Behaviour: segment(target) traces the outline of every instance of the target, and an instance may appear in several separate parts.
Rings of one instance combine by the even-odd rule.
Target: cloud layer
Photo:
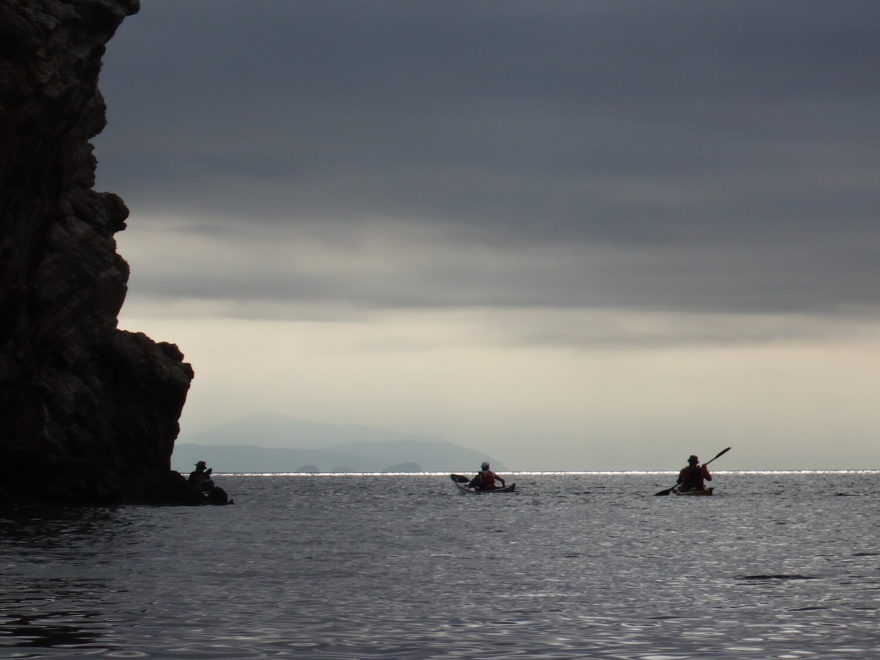
[[[478,305],[493,306],[627,307],[734,312],[777,311],[839,313],[877,306],[879,265],[876,182],[880,179],[880,91],[875,80],[880,47],[871,28],[879,23],[880,9],[873,3],[641,3],[223,2],[150,0],[113,41],[101,85],[110,102],[110,126],[99,140],[101,185],[121,193],[134,211],[131,226],[195,245],[202,242],[201,278],[165,267],[137,280],[139,290],[160,295],[342,301],[385,307]]]
[[[129,229],[116,237],[133,270],[122,324],[180,344],[198,374],[183,418],[183,431],[203,429],[256,409],[271,408],[295,417],[427,434],[490,452],[514,469],[577,469],[677,467],[669,454],[709,453],[734,444],[724,467],[864,467],[880,461],[874,436],[877,375],[863,366],[879,354],[880,237],[877,190],[880,172],[879,4],[866,2],[566,1],[442,2],[428,1],[148,0],[111,41],[102,76],[110,126],[96,140],[100,188],[120,194],[132,210]]]

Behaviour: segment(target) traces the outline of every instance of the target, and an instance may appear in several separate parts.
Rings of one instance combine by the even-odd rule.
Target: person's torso
[[[686,487],[703,487],[703,473],[702,469],[699,465],[687,466],[682,470],[683,484]]]

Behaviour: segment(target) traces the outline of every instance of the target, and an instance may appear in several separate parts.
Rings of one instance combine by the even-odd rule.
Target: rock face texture
[[[194,372],[176,346],[117,329],[117,318],[127,291],[128,265],[116,251],[114,233],[123,229],[129,212],[119,196],[94,191],[96,162],[89,141],[105,126],[105,105],[97,83],[105,46],[124,18],[138,11],[138,0],[0,0],[0,501],[86,503],[198,503],[201,499],[169,465],[179,419]]]

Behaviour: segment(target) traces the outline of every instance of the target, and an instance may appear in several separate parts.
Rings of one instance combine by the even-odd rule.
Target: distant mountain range
[[[176,443],[172,459],[172,468],[183,473],[189,473],[197,461],[204,460],[217,472],[455,472],[476,473],[482,460],[489,460],[495,469],[504,470],[503,464],[489,456],[452,443],[427,437],[356,426],[324,424],[300,420],[273,412],[258,412],[203,432],[182,435]]]

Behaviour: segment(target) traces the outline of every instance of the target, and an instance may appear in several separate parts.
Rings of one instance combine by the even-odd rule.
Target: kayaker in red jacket
[[[695,455],[691,455],[688,459],[688,465],[680,471],[677,483],[681,485],[680,490],[684,491],[705,490],[705,485],[704,480],[711,481],[713,477],[709,472],[707,467],[699,465],[699,458]]]
[[[486,490],[491,490],[496,488],[495,483],[496,480],[501,482],[502,487],[506,486],[505,480],[492,471],[491,472],[489,462],[483,462],[481,465],[481,471],[471,480],[470,485],[475,488]]]

